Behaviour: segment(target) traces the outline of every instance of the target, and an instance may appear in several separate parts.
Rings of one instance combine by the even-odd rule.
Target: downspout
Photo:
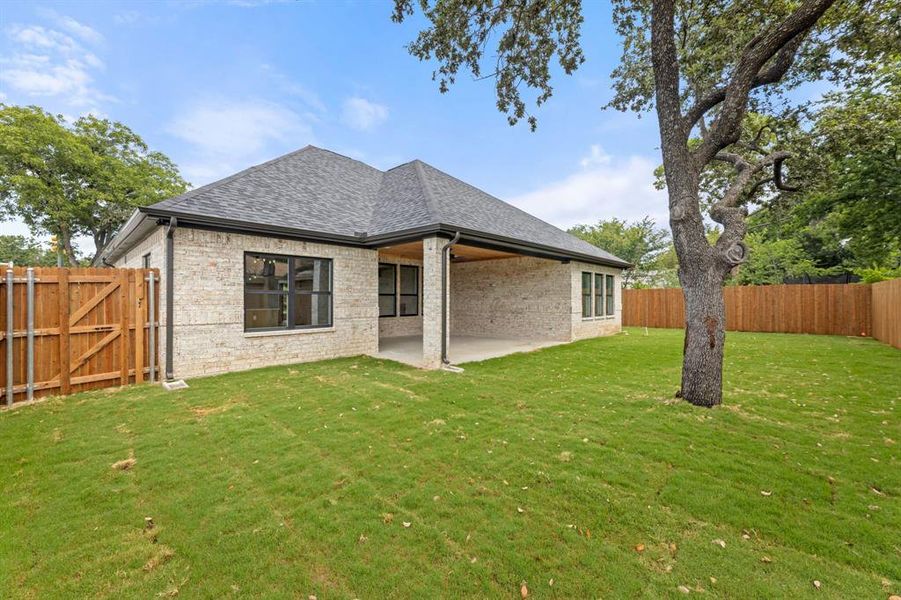
[[[444,245],[442,249],[442,267],[441,272],[442,280],[441,314],[442,318],[441,325],[441,361],[442,365],[450,365],[447,352],[447,274],[449,259],[449,253],[451,246],[458,242],[461,236],[459,230],[451,240]]]
[[[171,217],[165,233],[166,239],[166,338],[165,376],[167,381],[173,381],[173,343],[174,297],[174,286],[173,282],[174,272],[174,231],[177,227],[177,217]]]

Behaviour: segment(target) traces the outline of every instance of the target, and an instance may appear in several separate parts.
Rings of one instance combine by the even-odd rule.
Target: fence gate
[[[159,315],[159,275],[156,269],[67,268],[37,268],[13,267],[0,275],[0,406],[46,395],[62,395],[85,390],[120,385],[158,378],[157,348]]]

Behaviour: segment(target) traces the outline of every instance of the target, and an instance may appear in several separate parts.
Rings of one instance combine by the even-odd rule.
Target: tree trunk
[[[722,277],[716,269],[708,267],[705,273],[683,288],[686,321],[683,362],[680,396],[693,405],[708,407],[719,405],[722,400],[722,381],[723,353],[725,338],[725,315]]]
[[[66,226],[61,226],[58,236],[58,243],[62,249],[70,266],[74,267],[78,266],[77,258],[73,249],[70,229]]]

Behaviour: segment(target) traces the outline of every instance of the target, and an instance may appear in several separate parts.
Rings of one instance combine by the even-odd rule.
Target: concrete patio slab
[[[451,335],[448,347],[448,358],[454,365],[485,360],[518,352],[527,352],[564,343],[560,341],[548,340],[526,340],[491,337],[459,336]],[[418,367],[422,367],[422,336],[400,336],[379,339],[379,351],[375,357],[392,360]]]

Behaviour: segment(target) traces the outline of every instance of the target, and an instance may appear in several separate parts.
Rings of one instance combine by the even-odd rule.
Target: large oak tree
[[[0,104],[0,216],[11,215],[22,219],[34,233],[55,236],[68,263],[73,266],[78,262],[72,240],[77,235],[90,236],[94,241],[96,253],[100,253],[134,209],[185,192],[187,185],[170,159],[161,153],[150,150],[140,136],[121,123],[86,115],[69,124],[60,116],[51,114],[35,106],[9,106]]]
[[[790,155],[772,144],[765,148],[753,138],[742,140],[749,111],[759,114],[791,110],[790,90],[803,82],[826,79],[848,85],[872,73],[872,65],[898,53],[897,0],[837,2],[833,0],[614,0],[614,25],[622,39],[623,55],[613,74],[615,95],[609,106],[623,110],[656,110],[672,230],[686,306],[685,341],[680,395],[694,405],[711,406],[721,403],[724,332],[723,282],[730,272],[749,257],[745,242],[748,193],[767,185],[782,190],[792,190],[782,169]],[[551,98],[554,61],[565,74],[572,74],[585,60],[581,44],[582,4],[575,0],[395,0],[394,20],[400,22],[414,14],[417,6],[429,23],[409,46],[410,53],[422,60],[439,61],[433,76],[444,93],[464,68],[477,78],[494,79],[498,107],[513,125],[524,118],[534,130],[538,119],[527,110],[530,99],[539,106]],[[721,225],[723,231],[712,243],[707,237],[700,188],[703,176],[718,162],[732,169],[719,197],[703,205],[709,218]]]

